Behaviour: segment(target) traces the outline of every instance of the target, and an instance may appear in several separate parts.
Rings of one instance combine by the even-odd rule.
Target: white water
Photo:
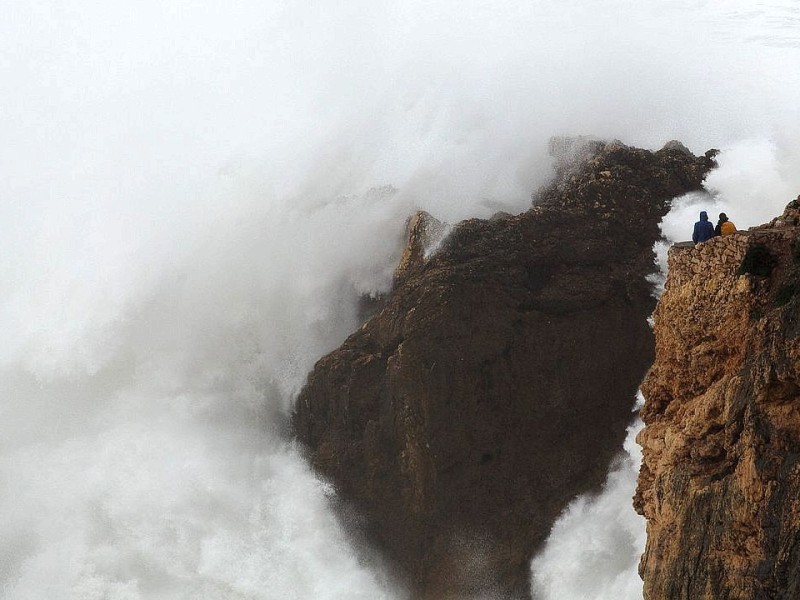
[[[129,3],[6,0],[0,21],[0,358],[0,575],[3,598],[149,599],[154,598],[403,598],[402,586],[356,548],[328,510],[329,488],[316,480],[284,435],[290,401],[314,361],[356,328],[355,301],[359,294],[386,288],[398,250],[404,218],[418,206],[449,220],[522,208],[547,175],[546,140],[552,134],[587,133],[652,147],[678,137],[698,153],[713,145],[728,150],[710,184],[719,195],[708,214],[723,210],[742,228],[769,219],[800,191],[799,12],[793,2],[436,2],[239,2]],[[564,541],[577,530],[597,548],[606,540],[623,548],[609,561],[557,549],[547,594],[554,598],[622,598],[614,584],[631,573],[621,554],[636,556],[637,533],[625,534],[600,512],[580,525],[555,529]],[[697,206],[664,221],[681,239],[688,236]],[[621,515],[633,490],[616,494]],[[580,571],[582,588],[569,587]]]

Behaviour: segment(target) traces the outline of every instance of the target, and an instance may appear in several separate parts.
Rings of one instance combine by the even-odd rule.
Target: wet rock
[[[698,188],[713,162],[672,148],[653,152],[593,141],[583,161],[564,170],[556,181],[537,195],[536,205],[524,214],[492,220],[471,219],[455,225],[434,253],[427,250],[441,232],[441,224],[421,212],[409,221],[409,242],[395,276],[396,286],[381,309],[338,349],[319,360],[297,402],[291,423],[317,471],[335,484],[340,497],[363,515],[365,534],[407,578],[416,598],[461,598],[481,594],[527,598],[530,559],[569,500],[600,485],[624,436],[637,388],[653,357],[653,337],[646,320],[655,305],[646,276],[654,270],[653,242],[659,237],[658,222],[668,209],[671,198]]]
[[[677,140],[671,140],[664,145],[663,150],[672,150],[681,152],[685,154],[691,154],[690,150],[681,142]]]
[[[789,225],[797,207],[790,202],[781,225],[774,223],[712,240],[696,247],[675,247],[669,251],[669,278],[655,314],[656,360],[642,387],[646,402],[641,414],[647,425],[637,438],[644,451],[635,502],[636,509],[647,518],[648,542],[640,567],[646,600],[691,599],[786,599],[800,597],[800,350],[800,272],[796,255],[800,229]],[[770,257],[770,269],[754,269],[752,257],[756,248]]]

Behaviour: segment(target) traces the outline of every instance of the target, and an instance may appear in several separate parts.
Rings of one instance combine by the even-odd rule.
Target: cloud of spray
[[[357,326],[355,308],[358,295],[387,287],[407,209],[386,190],[308,206],[257,204],[234,218],[223,215],[192,234],[179,232],[187,245],[174,255],[129,266],[139,272],[104,271],[106,255],[88,264],[61,264],[56,279],[31,280],[30,287],[57,286],[58,296],[33,294],[5,305],[14,315],[1,368],[3,434],[0,444],[0,509],[4,514],[0,570],[6,598],[382,598],[403,596],[383,579],[379,567],[362,565],[328,508],[328,492],[282,436],[289,401],[315,360]],[[79,226],[66,223],[59,239],[80,246]],[[374,224],[395,223],[390,234]]]
[[[796,46],[786,31],[766,45],[732,1],[720,15],[712,2],[540,2],[311,2],[211,1],[177,5],[148,0],[125,6],[92,0],[70,2],[7,0],[0,29],[0,257],[0,451],[0,578],[6,598],[372,598],[401,596],[375,566],[364,565],[327,509],[327,492],[283,439],[287,408],[313,362],[357,326],[357,295],[387,288],[406,216],[417,206],[449,221],[527,207],[530,192],[549,174],[545,142],[551,134],[587,133],[652,147],[678,137],[695,149],[716,146],[735,150],[737,141],[751,138],[774,154],[776,179],[796,184],[798,155],[788,153],[800,127]],[[714,188],[733,196],[748,189],[731,174]],[[740,227],[749,212],[728,210]]]

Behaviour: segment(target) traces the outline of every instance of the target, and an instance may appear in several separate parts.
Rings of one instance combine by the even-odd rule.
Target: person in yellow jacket
[[[719,214],[719,219],[717,224],[715,228],[715,236],[724,236],[729,235],[736,232],[737,230],[734,224],[728,218],[724,212]]]

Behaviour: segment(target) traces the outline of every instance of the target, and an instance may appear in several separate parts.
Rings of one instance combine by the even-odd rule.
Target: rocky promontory
[[[665,291],[655,312],[656,360],[642,387],[646,402],[641,414],[647,426],[638,437],[644,456],[634,505],[647,518],[648,542],[640,567],[646,600],[786,600],[800,598],[800,197],[788,205],[783,215],[770,223],[699,245],[677,245],[669,251],[669,270]]]
[[[297,402],[291,425],[316,470],[331,481],[371,542],[404,574],[416,598],[463,598],[485,593],[506,597],[528,596],[529,560],[546,537],[555,518],[575,495],[599,487],[623,439],[638,385],[654,357],[654,339],[647,320],[655,305],[647,276],[655,270],[652,246],[659,237],[659,223],[672,198],[700,188],[714,155],[696,157],[676,143],[654,152],[594,141],[570,160],[561,160],[555,181],[537,194],[533,207],[521,215],[468,220],[449,228],[422,212],[409,222],[409,243],[396,273],[394,288],[378,311],[337,349],[317,362]]]

